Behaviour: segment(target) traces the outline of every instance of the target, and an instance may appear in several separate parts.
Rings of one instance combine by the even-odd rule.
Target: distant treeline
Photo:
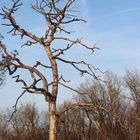
[[[126,72],[125,76],[119,77],[111,73],[109,73],[105,76],[104,80],[88,80],[81,84],[78,88],[78,93],[74,97],[72,101],[66,102],[62,105],[58,107],[57,115],[58,119],[57,124],[57,139],[60,140],[140,140],[140,74],[136,71],[132,72]],[[12,113],[12,110],[6,110],[0,113],[0,140],[48,140],[49,131],[49,127],[48,112],[40,112],[34,104],[27,104],[25,105],[20,105],[17,112],[13,116],[9,122],[8,121]]]

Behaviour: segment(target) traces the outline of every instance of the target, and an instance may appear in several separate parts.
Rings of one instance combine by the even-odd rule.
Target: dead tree
[[[59,69],[57,63],[60,62],[71,66],[78,71],[82,76],[86,74],[96,78],[95,74],[96,68],[82,60],[80,61],[68,60],[63,57],[69,50],[77,46],[81,46],[81,47],[85,48],[93,53],[97,49],[95,45],[90,47],[83,43],[81,39],[77,39],[73,40],[69,37],[67,38],[64,34],[72,34],[65,27],[74,22],[85,22],[85,20],[76,17],[70,12],[75,12],[70,8],[76,0],[67,0],[63,1],[59,0],[36,0],[36,3],[32,7],[33,9],[44,17],[46,22],[46,31],[44,32],[44,36],[40,37],[30,32],[18,24],[14,16],[14,14],[19,8],[22,4],[20,0],[12,0],[12,5],[9,9],[7,6],[2,7],[2,11],[0,14],[6,22],[2,25],[4,25],[12,28],[8,33],[12,34],[14,36],[19,35],[23,38],[30,39],[21,46],[31,46],[37,43],[45,51],[49,61],[50,65],[43,64],[42,62],[37,61],[34,66],[24,64],[17,56],[17,51],[14,51],[14,53],[9,53],[5,45],[1,42],[0,47],[4,50],[2,55],[3,59],[3,65],[5,69],[9,72],[9,75],[12,75],[16,80],[16,82],[23,84],[23,91],[21,95],[17,99],[15,106],[15,112],[18,101],[22,95],[26,93],[26,92],[31,93],[43,94],[47,103],[48,101],[49,115],[50,126],[49,135],[50,140],[57,140],[56,123],[56,101],[58,93],[58,86],[61,85],[76,92],[78,92],[68,85],[63,77],[63,75],[59,75],[58,69]],[[21,78],[21,77],[17,72],[18,69],[28,71],[32,79],[31,84],[27,84],[26,79]],[[39,66],[44,68],[52,73],[52,77],[51,81],[38,68]],[[60,48],[55,47],[51,44],[56,40],[61,42],[62,41],[67,45]],[[42,85],[42,87],[39,86]]]
[[[129,99],[131,99],[131,100],[134,105],[133,105],[134,107],[133,112],[134,110],[133,118],[133,122],[134,126],[132,127],[135,135],[133,136],[135,136],[135,140],[139,140],[140,138],[140,130],[139,132],[140,128],[140,78],[139,74],[140,75],[138,71],[134,71],[134,72],[127,71],[127,73],[125,77],[126,86],[127,86],[129,90],[131,95]],[[130,131],[132,131],[131,129]]]

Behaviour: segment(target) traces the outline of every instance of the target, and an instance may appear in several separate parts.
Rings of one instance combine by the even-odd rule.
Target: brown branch
[[[65,84],[61,82],[59,82],[57,83],[68,89],[77,93],[80,93],[81,94],[79,91],[73,88],[72,87]]]
[[[17,111],[17,105],[20,99],[27,91],[25,89],[17,99],[15,105],[13,106],[14,110],[11,115],[8,121],[9,122],[10,122],[13,116]]]
[[[22,79],[18,79],[21,77],[18,75],[17,76],[13,76],[12,78],[16,78],[16,82],[20,82],[25,86],[23,87],[27,87],[27,86],[26,82]]]
[[[91,51],[92,53],[96,51],[95,50],[99,49],[100,48],[96,47],[96,43],[95,45],[92,46],[94,47],[90,47],[83,43],[82,42],[82,38],[80,39],[72,40],[68,38],[64,37],[54,37],[54,39],[59,40],[64,40],[70,42],[71,44],[72,42],[71,47],[74,45],[77,45],[78,44],[83,47]],[[70,47],[66,49],[67,51]]]
[[[87,74],[95,78],[95,79],[99,79],[100,78],[96,76],[94,72],[96,69],[91,65],[86,63],[87,62],[81,61],[77,62],[79,61],[71,61],[63,59],[59,57],[56,57],[56,59],[61,61],[62,62],[67,63],[65,64],[70,64],[71,65],[80,72],[81,76],[84,76],[82,75]],[[87,68],[88,69],[84,69],[80,68],[80,65],[86,66]],[[93,70],[94,68],[94,71]]]
[[[35,35],[34,35],[31,33],[20,27],[16,22],[16,21],[12,15],[13,13],[14,15],[14,12],[18,10],[19,6],[23,5],[20,3],[19,4],[20,0],[15,0],[17,1],[13,1],[13,4],[11,8],[10,9],[6,7],[3,7],[2,9],[3,13],[0,14],[1,15],[2,15],[4,19],[6,19],[11,23],[6,25],[5,23],[6,26],[10,26],[10,24],[13,28],[7,33],[9,33],[13,32],[13,35],[16,35],[17,30],[20,34],[21,32],[21,37],[25,36],[30,38],[37,42],[38,42],[42,43],[40,38]]]
[[[54,53],[59,52],[56,54],[54,54],[54,57],[57,57],[61,55],[65,55],[63,54],[68,50],[73,47],[74,43],[70,43],[72,44],[68,44],[66,48],[62,49],[57,49],[51,48],[55,51],[51,52]]]
[[[67,15],[67,11],[69,11],[69,7],[73,4],[75,0],[69,0],[64,4],[62,9],[58,6],[56,5],[59,0],[57,1],[52,0],[50,1],[45,1],[41,0],[40,2],[37,1],[35,5],[32,5],[32,8],[44,16],[45,19],[48,26],[48,29],[46,29],[46,33],[44,34],[46,34],[45,38],[47,38],[47,36],[53,36],[53,35],[56,30],[60,30],[61,33],[61,31],[69,34],[70,34],[70,32],[64,29],[61,25],[64,24],[73,23],[71,22],[80,21],[85,22],[85,20],[76,18],[73,18],[69,20],[64,19],[68,16],[65,15]],[[45,7],[48,7],[49,10],[45,10]],[[73,17],[73,16],[69,14],[69,18]]]
[[[48,69],[52,69],[52,67],[51,66],[47,66],[38,61],[37,61],[35,65],[33,66],[36,67],[41,66]]]
[[[90,139],[90,134],[91,130],[92,120],[90,117],[88,109],[85,108],[85,111],[89,121],[88,132],[88,139]]]
[[[39,42],[34,41],[36,42],[30,41],[28,41],[22,45],[21,46],[21,47],[26,46],[31,46],[38,43]]]
[[[77,104],[72,104],[67,106],[62,110],[58,113],[59,120],[61,116],[62,117],[63,114],[69,110],[75,110],[81,108],[89,110],[88,109],[90,110],[94,108],[97,108],[102,110],[103,111],[108,112],[106,113],[110,112],[105,108],[101,106],[94,104],[92,104],[88,103],[90,104],[86,103],[75,103]]]
[[[42,73],[38,71],[35,67],[28,66],[24,64],[17,58],[16,57],[15,55],[11,56],[7,51],[5,46],[1,44],[0,48],[1,47],[2,48],[5,55],[3,55],[3,56],[6,61],[4,66],[7,67],[8,70],[10,75],[14,74],[15,73],[17,69],[24,69],[29,71],[31,76],[33,80],[33,82],[29,87],[27,84],[23,79],[19,79],[19,76],[18,75],[13,77],[13,78],[17,78],[16,81],[16,82],[20,82],[24,85],[23,89],[25,89],[30,93],[35,93],[36,91],[43,92],[41,93],[45,95],[46,99],[49,97],[49,98],[53,98],[52,97],[48,90],[48,84],[47,80]],[[43,88],[37,88],[36,85],[39,81],[42,81]],[[35,73],[39,78],[39,80],[36,80],[34,76]],[[40,63],[40,65],[41,65],[45,67],[44,65]],[[49,66],[48,68],[50,68]]]
[[[61,24],[68,24],[69,23],[82,21],[82,22],[86,23],[86,21],[82,19],[74,18],[72,20],[64,21],[66,22],[61,22]]]
[[[62,81],[61,80],[64,82],[70,82],[70,80],[65,80],[62,75],[61,75],[58,81]]]

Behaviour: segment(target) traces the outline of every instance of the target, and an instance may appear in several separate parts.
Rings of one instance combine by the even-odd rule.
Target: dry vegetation
[[[103,82],[95,80],[91,80],[87,81],[79,86],[78,90],[79,94],[76,95],[75,100],[70,102],[66,102],[58,108],[57,115],[57,139],[60,140],[140,140],[140,78],[140,74],[137,71],[133,72],[127,72],[123,78],[119,78],[111,73],[107,74],[104,80],[107,82]],[[48,113],[43,112],[39,112],[37,108],[33,105],[27,104],[29,105],[21,105],[16,114],[12,118],[10,122],[7,122],[11,114],[11,110],[8,110],[3,113],[0,113],[0,139],[3,140],[45,140],[49,139],[49,117]]]

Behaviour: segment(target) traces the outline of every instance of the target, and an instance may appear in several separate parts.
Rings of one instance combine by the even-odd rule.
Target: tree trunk
[[[140,140],[140,102],[139,100],[137,104],[136,117],[136,140]]]
[[[57,136],[56,127],[56,101],[50,101],[49,104],[49,120],[50,124],[49,135],[49,140],[56,140],[57,139],[56,134]]]

